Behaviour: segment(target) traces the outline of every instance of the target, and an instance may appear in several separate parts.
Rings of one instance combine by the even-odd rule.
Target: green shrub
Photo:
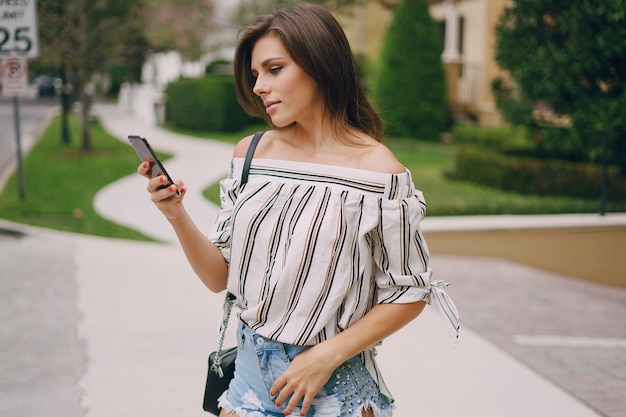
[[[218,59],[208,64],[205,68],[205,74],[209,75],[210,74],[221,74],[228,73],[232,74],[232,62],[228,60],[222,59]]]
[[[207,76],[201,79],[184,79],[168,84],[165,92],[167,97],[166,106],[166,115],[167,121],[177,128],[194,130],[225,131],[229,132],[238,131],[253,121],[243,110],[236,99],[232,75],[218,74]]]
[[[464,180],[525,194],[532,194],[544,196],[559,195],[593,199],[600,196],[602,180],[602,167],[596,164],[586,163],[573,163],[565,161],[549,160],[506,155],[475,146],[460,146],[457,151],[454,171],[449,175],[453,178]],[[611,201],[623,201],[626,182],[620,175],[618,166],[609,166],[608,170],[607,199]]]
[[[437,27],[429,14],[427,0],[404,0],[399,3],[385,38],[380,56],[372,67],[372,91],[373,101],[380,110],[386,125],[387,133],[394,136],[414,137],[427,140],[437,140],[445,129],[448,118],[445,91],[445,79],[441,55],[443,48]]]

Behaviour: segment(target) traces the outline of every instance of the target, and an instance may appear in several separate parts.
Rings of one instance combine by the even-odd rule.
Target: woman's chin
[[[295,123],[294,121],[277,120],[271,119],[272,123],[275,127],[280,129],[290,127],[296,124]]]

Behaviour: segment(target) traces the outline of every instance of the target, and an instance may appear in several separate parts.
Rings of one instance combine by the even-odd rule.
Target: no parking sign
[[[16,97],[24,94],[28,87],[28,72],[26,60],[18,57],[12,57],[3,60],[1,64],[2,86],[2,96],[7,97]]]

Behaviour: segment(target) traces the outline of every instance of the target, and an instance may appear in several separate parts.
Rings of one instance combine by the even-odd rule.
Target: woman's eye
[[[276,74],[283,68],[280,66],[274,66],[270,68],[270,73],[275,74]]]

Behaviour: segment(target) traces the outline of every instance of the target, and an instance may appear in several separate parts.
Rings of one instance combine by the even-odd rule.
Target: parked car
[[[56,78],[48,75],[38,75],[34,80],[34,85],[36,86],[39,96],[52,96],[56,95],[55,79]]]

